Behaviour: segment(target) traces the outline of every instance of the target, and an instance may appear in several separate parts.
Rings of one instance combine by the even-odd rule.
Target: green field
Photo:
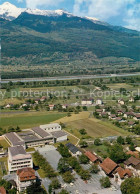
[[[6,140],[2,137],[0,139],[0,146],[1,144],[3,148],[6,149],[9,147],[10,147],[10,146]]]
[[[54,121],[58,119],[62,118],[67,115],[64,113],[59,113],[59,114],[56,112],[49,113],[47,112],[36,112],[32,113],[28,112],[29,113],[19,114],[11,114],[3,115],[0,120],[0,127],[4,128],[8,128],[10,126],[14,127],[18,126],[22,129],[29,128],[43,124],[46,124]]]

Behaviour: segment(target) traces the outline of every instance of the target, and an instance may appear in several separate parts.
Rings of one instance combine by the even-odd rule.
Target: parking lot
[[[61,156],[54,146],[49,145],[45,145],[47,146],[40,148],[36,148],[39,152],[39,153],[43,155],[49,163],[50,163],[54,170],[57,170],[58,163],[61,157]]]

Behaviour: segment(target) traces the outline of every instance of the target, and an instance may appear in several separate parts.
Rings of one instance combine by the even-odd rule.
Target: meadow
[[[38,126],[42,124],[46,124],[52,122],[65,116],[67,115],[64,113],[59,113],[59,114],[56,112],[51,113],[45,112],[24,112],[26,113],[18,114],[10,114],[2,115],[0,119],[0,127],[5,128],[11,127],[9,126],[15,127],[19,126],[22,129],[30,128],[33,127]]]

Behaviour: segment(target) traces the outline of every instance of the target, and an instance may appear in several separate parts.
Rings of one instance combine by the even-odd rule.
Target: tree
[[[101,186],[105,188],[109,188],[111,185],[111,183],[109,177],[102,177],[100,180],[100,182]]]
[[[87,111],[87,107],[85,106],[83,106],[83,111]]]
[[[80,129],[79,132],[81,135],[86,135],[87,133],[85,129]]]
[[[59,179],[53,179],[51,183],[52,188],[54,189],[58,189],[62,186],[61,185],[58,180]]]
[[[60,158],[58,165],[58,168],[57,168],[60,173],[64,173],[69,170],[69,167],[67,163],[65,158]]]
[[[33,193],[40,194],[46,194],[46,191],[41,187],[41,183],[38,181],[34,182],[32,182],[32,183],[28,188],[27,186],[26,193],[29,194],[35,194]]]
[[[63,189],[62,188],[61,192],[58,193],[61,194],[69,194],[69,192],[67,190]]]
[[[69,171],[65,172],[62,176],[62,177],[64,181],[64,182],[69,183],[71,183],[74,179],[73,175],[69,172],[71,171]]]
[[[79,156],[79,160],[81,164],[85,164],[89,163],[89,159],[86,155],[82,154],[83,155]]]
[[[63,189],[58,193],[61,194],[69,194],[69,192],[64,189]]]
[[[133,142],[132,141],[129,147],[129,148],[131,151],[135,151],[135,146]]]
[[[126,154],[124,153],[122,145],[115,143],[117,144],[112,145],[109,150],[108,153],[109,151],[109,156],[114,162],[118,163],[124,161],[126,158]]]
[[[87,147],[88,145],[86,141],[80,141],[79,145],[80,145],[81,148]]]
[[[126,181],[122,182],[121,186],[121,190],[122,194],[139,194],[140,190],[140,178],[138,177],[131,177],[133,178],[128,178],[124,180]]]
[[[89,171],[87,170],[85,170],[81,169],[79,174],[81,178],[81,179],[85,180],[89,180],[91,176],[90,175]]]
[[[126,138],[126,142],[127,144],[131,144],[132,140],[132,138],[128,136]]]
[[[100,171],[100,170],[97,165],[92,165],[90,169],[89,169],[91,173],[96,174]]]
[[[124,140],[120,135],[117,139],[117,143],[122,144],[120,145],[124,144]]]
[[[101,145],[101,140],[98,138],[94,140],[94,145],[98,146]]]
[[[62,156],[62,157],[66,157],[67,158],[71,156],[71,154],[69,152],[68,148],[61,143],[58,147],[57,149]]]

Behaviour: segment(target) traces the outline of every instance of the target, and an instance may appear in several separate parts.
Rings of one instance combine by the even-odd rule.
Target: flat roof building
[[[24,150],[23,146],[17,146],[13,147],[9,147],[8,150],[8,167],[10,174],[11,172],[15,172],[19,169],[21,169],[27,167],[31,167],[31,168],[33,167],[32,156]]]
[[[60,127],[62,126],[57,123],[51,123],[53,124],[40,125],[40,129],[41,128],[48,132],[60,131],[62,128]]]

